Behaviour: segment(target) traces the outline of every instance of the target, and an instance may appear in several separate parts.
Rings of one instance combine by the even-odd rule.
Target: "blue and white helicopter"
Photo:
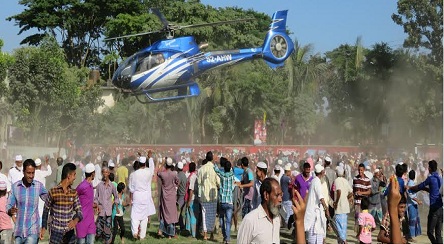
[[[284,61],[289,57],[294,50],[293,40],[286,34],[286,20],[288,10],[278,11],[273,14],[269,30],[265,37],[262,47],[249,48],[234,50],[213,51],[204,53],[200,51],[205,45],[198,45],[192,36],[173,38],[174,31],[182,28],[206,26],[216,23],[208,23],[185,26],[171,25],[157,9],[152,9],[153,13],[157,15],[165,27],[158,31],[134,34],[109,39],[115,39],[161,32],[167,33],[167,39],[158,41],[152,45],[132,55],[119,65],[112,78],[112,83],[124,92],[128,92],[134,95],[143,103],[158,102],[182,99],[190,97],[199,96],[200,92],[199,85],[193,80],[198,76],[208,70],[255,59],[263,59],[273,69],[284,65]],[[153,95],[176,89],[177,95],[160,97]],[[240,20],[219,22],[216,24],[237,22]],[[144,95],[145,100],[140,100],[139,95]]]

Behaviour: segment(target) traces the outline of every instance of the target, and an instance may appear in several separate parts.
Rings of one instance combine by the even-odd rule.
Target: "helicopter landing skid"
[[[181,85],[177,85],[169,87],[145,90],[138,92],[133,94],[139,102],[144,104],[160,102],[179,100],[186,98],[198,96],[200,95],[200,91],[199,87],[197,83],[193,82],[194,83],[189,83]],[[154,96],[154,94],[170,91],[172,90],[177,90],[177,96]],[[142,99],[140,95],[144,95]]]

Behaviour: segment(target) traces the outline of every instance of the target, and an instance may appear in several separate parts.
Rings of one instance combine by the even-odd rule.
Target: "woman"
[[[421,205],[422,203],[418,198],[416,193],[409,190],[408,189],[408,194],[407,205],[408,209],[409,229],[411,238],[407,241],[412,242],[414,242],[413,237],[415,237],[421,235],[421,230],[420,219],[418,209],[418,205]],[[414,181],[416,176],[416,172],[412,169],[409,173],[409,179],[407,184],[409,187],[415,185]]]

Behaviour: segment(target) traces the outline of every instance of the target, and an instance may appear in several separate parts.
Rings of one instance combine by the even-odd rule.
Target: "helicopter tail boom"
[[[273,14],[272,19],[269,30],[265,38],[264,43],[262,47],[263,58],[270,67],[274,69],[280,67],[284,65],[284,61],[289,57],[294,50],[294,45],[291,39],[287,34],[286,29],[286,24],[287,14],[288,10],[281,10],[283,11],[278,11]]]

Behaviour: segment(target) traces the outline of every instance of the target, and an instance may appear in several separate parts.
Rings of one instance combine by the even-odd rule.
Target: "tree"
[[[408,36],[406,40],[404,40],[404,47],[410,47],[417,48],[422,47],[431,51],[432,58],[437,65],[442,65],[443,49],[442,41],[443,31],[443,0],[425,0],[421,1],[413,0],[401,0],[397,2],[398,14],[392,14],[393,21],[397,24],[403,26],[405,32]]]
[[[25,31],[36,28],[39,32],[23,39],[20,44],[37,45],[41,43],[45,36],[49,35],[55,37],[62,43],[61,45],[65,52],[68,63],[78,67],[93,66],[97,66],[100,64],[99,57],[102,47],[100,40],[104,31],[104,26],[108,19],[121,13],[130,13],[134,15],[141,14],[144,9],[141,2],[137,0],[115,0],[111,1],[95,0],[80,1],[74,0],[61,1],[59,0],[21,0],[18,2],[26,8],[21,13],[8,17],[7,20],[12,21],[13,19],[20,28],[19,35]]]
[[[10,68],[10,92],[8,96],[8,101],[14,108],[17,120],[13,123],[27,131],[29,142],[33,143],[54,144],[60,144],[61,135],[65,133],[67,129],[74,131],[75,127],[80,128],[84,127],[82,122],[89,118],[100,104],[99,92],[97,88],[89,88],[86,86],[87,74],[87,69],[70,68],[65,60],[65,56],[63,51],[58,45],[54,38],[47,38],[42,41],[41,47],[26,47],[15,50],[13,54],[16,61]]]

